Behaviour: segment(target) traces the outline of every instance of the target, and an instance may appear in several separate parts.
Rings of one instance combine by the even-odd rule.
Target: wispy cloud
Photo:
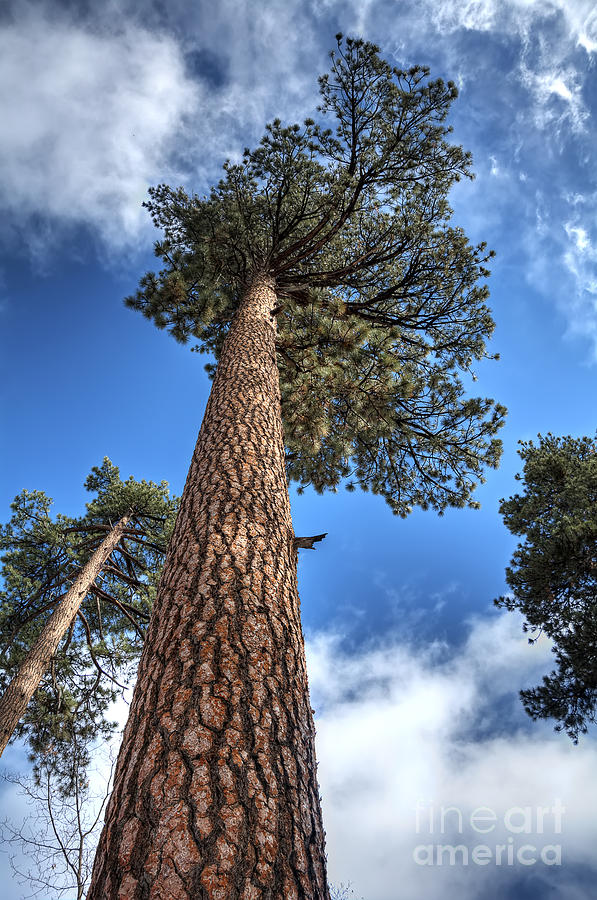
[[[460,28],[485,32],[494,30],[517,35],[524,39],[541,23],[559,17],[563,22],[565,35],[582,46],[589,52],[594,52],[592,45],[597,38],[597,17],[592,0],[517,0],[435,0],[423,0],[434,23],[445,32],[452,33]]]
[[[562,129],[569,128],[576,134],[585,131],[589,112],[584,103],[582,96],[582,82],[579,74],[571,67],[564,69],[552,66],[541,67],[540,71],[532,71],[524,62],[520,69],[521,80],[533,97],[532,113],[535,125],[538,129],[543,130],[551,128],[555,136],[562,139]]]
[[[592,337],[594,345],[594,358],[597,362],[597,232],[594,221],[593,213],[597,205],[597,198],[592,198],[586,211],[577,204],[574,217],[563,225],[567,240],[564,247],[563,256],[564,263],[573,280],[573,291],[570,300],[571,315],[569,317],[570,329],[573,334],[579,334]]]

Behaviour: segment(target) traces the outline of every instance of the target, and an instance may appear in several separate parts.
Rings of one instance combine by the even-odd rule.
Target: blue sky
[[[105,4],[24,2],[5,6],[0,19],[0,289],[2,444],[0,507],[7,519],[11,498],[24,487],[46,489],[58,511],[77,514],[85,500],[82,484],[91,467],[108,454],[125,475],[168,481],[180,493],[209,388],[201,359],[121,304],[153,262],[151,225],[141,205],[149,185],[164,181],[202,192],[218,177],[222,162],[259,141],[265,122],[277,116],[292,122],[311,114],[317,102],[316,75],[327,68],[327,53],[338,30],[375,40],[394,65],[429,64],[433,75],[454,79],[461,90],[451,115],[455,139],[473,152],[476,181],[459,185],[452,198],[457,224],[496,250],[489,287],[497,328],[491,348],[502,360],[480,364],[475,389],[509,406],[502,465],[479,491],[481,511],[415,512],[405,521],[393,517],[379,497],[345,493],[292,497],[296,533],[330,532],[315,553],[302,555],[299,574],[314,703],[318,712],[320,773],[332,880],[350,882],[364,900],[551,898],[590,898],[595,877],[597,744],[593,733],[574,748],[547,725],[531,724],[520,710],[517,689],[536,682],[551,663],[547,645],[527,646],[515,616],[493,612],[491,600],[505,590],[503,574],[514,545],[498,514],[499,499],[515,492],[516,442],[541,432],[594,434],[597,358],[597,68],[597,11],[585,0],[286,0],[152,3],[114,0]],[[414,862],[416,803],[461,807],[464,817],[484,805],[503,818],[508,808],[550,806],[559,797],[565,806],[561,865],[420,866]],[[14,769],[25,765],[22,752],[14,747],[7,761]],[[2,892],[8,900],[24,895],[16,884]],[[459,838],[471,849],[478,842],[466,833]],[[19,802],[5,793],[11,811]]]

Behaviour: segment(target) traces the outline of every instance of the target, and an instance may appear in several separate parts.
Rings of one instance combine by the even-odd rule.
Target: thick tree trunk
[[[52,614],[0,700],[0,757],[3,752],[50,663],[59,643],[69,628],[83,601],[126,529],[130,517],[124,516],[108,534],[83,568],[72,586]]]
[[[237,311],[224,345],[191,465],[156,600],[117,766],[114,788],[98,850],[88,900],[268,900],[328,899],[323,834],[316,774],[313,719],[309,701],[296,578],[296,555],[285,472],[274,320],[269,313],[277,302],[272,282],[265,276],[254,280]]]

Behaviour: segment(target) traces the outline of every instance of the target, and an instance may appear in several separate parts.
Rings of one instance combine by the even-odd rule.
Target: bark
[[[97,854],[88,900],[258,900],[313,898],[329,900],[314,748],[314,727],[309,699],[296,577],[296,554],[285,471],[273,310],[277,301],[271,280],[258,277],[248,289],[232,323],[224,345],[189,472],[155,604],[115,774],[115,784]]]
[[[129,520],[129,516],[124,516],[104,539],[83,568],[74,583],[51,615],[32,648],[28,652],[18,671],[0,699],[0,757],[3,752],[28,705],[44,674],[47,670],[60,642],[68,630],[84,599],[113,551],[122,537]]]

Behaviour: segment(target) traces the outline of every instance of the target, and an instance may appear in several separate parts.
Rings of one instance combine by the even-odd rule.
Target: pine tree
[[[296,579],[297,545],[290,514],[288,478],[321,491],[344,483],[381,493],[397,514],[405,515],[414,507],[474,506],[473,491],[486,466],[497,466],[504,409],[487,399],[466,397],[461,377],[484,353],[493,324],[486,302],[486,245],[471,246],[462,230],[450,224],[449,190],[457,179],[470,175],[470,156],[447,141],[446,115],[457,92],[453,84],[430,80],[426,68],[399,72],[381,59],[376,45],[338,35],[329,74],[321,77],[318,119],[287,127],[274,120],[256,150],[245,150],[241,163],[226,163],[223,179],[203,198],[161,185],[150,190],[149,210],[163,237],[154,248],[165,267],[144,277],[129,303],[180,341],[197,339],[197,350],[214,353],[213,384],[185,487],[141,662],[89,895],[90,900],[108,897],[329,898],[314,748],[314,728],[308,693]]]
[[[522,442],[519,454],[524,462],[523,473],[516,476],[524,490],[501,502],[500,511],[509,530],[524,539],[518,546],[506,571],[506,577],[511,593],[495,601],[497,606],[521,612],[525,616],[524,630],[531,634],[529,640],[532,644],[543,634],[552,640],[557,667],[538,687],[521,691],[524,708],[533,719],[554,718],[558,732],[564,728],[575,743],[591,722],[596,722],[597,692],[597,437],[557,437],[550,434],[539,437],[538,443]]]
[[[55,747],[70,743],[74,726],[85,741],[93,734],[106,734],[111,730],[103,715],[118,686],[117,674],[126,677],[138,659],[161,566],[177,506],[176,498],[170,498],[167,484],[121,479],[118,468],[106,457],[102,465],[93,469],[84,486],[96,494],[83,517],[50,516],[51,499],[40,491],[23,491],[12,504],[13,518],[0,531],[4,588],[0,595],[0,683],[5,690],[0,700],[0,754],[14,733],[27,737],[35,759],[52,743],[57,761],[61,759]]]

